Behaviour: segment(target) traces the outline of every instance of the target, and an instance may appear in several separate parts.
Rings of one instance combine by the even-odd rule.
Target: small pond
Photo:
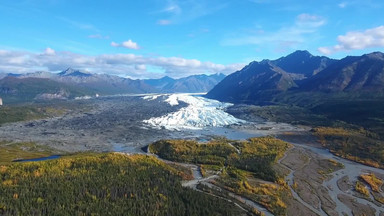
[[[52,155],[50,156],[37,158],[29,159],[21,159],[15,160],[12,162],[28,162],[43,161],[48,160],[57,159],[61,157],[61,155]]]

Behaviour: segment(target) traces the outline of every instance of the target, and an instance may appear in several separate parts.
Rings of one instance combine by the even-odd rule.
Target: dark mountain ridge
[[[308,79],[300,88],[304,91],[315,91],[338,92],[345,91],[343,92],[364,91],[382,91],[384,88],[384,54],[379,52],[368,54],[361,56],[350,56],[343,59],[325,69],[320,73]]]
[[[303,75],[303,78],[307,78],[312,76],[316,74],[325,68],[337,61],[324,56],[314,56],[307,51],[298,50],[293,53],[286,56],[287,57],[282,57],[276,60],[272,61],[273,64],[279,67],[288,73],[293,74],[298,74]]]
[[[52,80],[44,78],[36,78],[32,77],[26,78],[19,78],[10,76],[0,79],[0,94],[3,99],[6,103],[15,103],[29,101],[33,100],[52,99],[72,99],[78,96],[82,96],[94,94],[95,93],[90,90],[80,86],[72,86]]]
[[[172,82],[167,83],[162,89],[161,87],[161,92],[165,92],[169,93],[176,92],[187,92],[196,93],[207,92],[209,91],[222,80],[225,78],[225,74],[219,74],[207,75],[203,74],[201,75],[194,75],[183,78],[177,79]]]
[[[251,101],[257,99],[268,100],[270,95],[281,92],[296,86],[292,78],[284,71],[280,68],[274,65],[271,61],[265,60],[261,62],[252,62],[241,70],[228,76],[211,90],[207,95],[208,97],[220,100],[236,102],[240,97],[242,101]]]
[[[267,101],[277,103],[283,98],[286,103],[286,98],[296,98],[300,95],[319,94],[342,94],[348,97],[351,95],[367,95],[376,96],[380,93],[384,92],[384,54],[380,52],[376,52],[359,56],[349,56],[340,60],[336,60],[325,57],[314,56],[306,51],[297,51],[287,56],[274,60],[264,60],[260,62],[253,62],[246,66],[242,69],[228,76],[211,90],[206,97],[225,101],[239,103],[244,103],[263,104]],[[304,78],[299,80],[292,76],[292,74],[300,74]],[[311,97],[306,99],[310,101]]]
[[[66,69],[66,70],[59,73],[58,74],[58,75],[63,77],[64,76],[69,76],[82,77],[86,77],[93,76],[90,73],[82,72],[78,70],[75,70],[71,68],[70,68]]]

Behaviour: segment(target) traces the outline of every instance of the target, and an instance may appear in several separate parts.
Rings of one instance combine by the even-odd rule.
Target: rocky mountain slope
[[[316,75],[306,80],[306,82],[302,84],[301,89],[304,91],[324,91],[335,92],[374,91],[380,91],[384,90],[384,54],[379,52],[368,54],[362,56],[352,57],[352,56],[341,59],[341,60],[325,69]]]
[[[24,74],[19,76],[19,78],[28,78],[32,77],[37,78],[43,78],[52,80],[57,82],[64,83],[71,86],[80,86],[88,89],[93,92],[100,94],[113,94],[136,93],[145,93],[154,91],[152,87],[147,85],[141,80],[134,80],[117,76],[110,75],[104,74],[93,74],[72,69],[73,68],[69,68],[59,73],[39,72]]]
[[[287,72],[276,66],[271,61],[265,60],[261,62],[252,62],[241,70],[228,76],[211,90],[207,95],[207,97],[225,101],[230,101],[232,102],[240,100],[243,102],[249,102],[255,100],[269,100],[271,95],[281,92],[296,86],[293,80]]]
[[[33,100],[50,99],[67,99],[74,98],[78,96],[83,96],[93,94],[95,93],[90,90],[79,86],[72,86],[52,80],[44,78],[20,78],[9,76],[0,80],[0,95],[4,100],[5,104],[10,103],[29,101]]]
[[[264,60],[260,62],[252,62],[241,70],[234,73],[228,76],[207,94],[207,97],[224,101],[234,102],[264,104],[266,102],[270,102],[283,99],[285,102],[287,98],[297,98],[298,96],[311,93],[328,94],[332,93],[337,94],[354,95],[363,93],[367,94],[376,95],[380,92],[384,92],[384,54],[379,52],[353,57],[349,56],[340,60],[335,60],[324,57],[312,56],[308,51],[297,51],[289,55],[272,61],[268,60]],[[296,73],[296,77],[291,75]],[[309,96],[308,100],[312,100]]]
[[[147,84],[153,87],[159,91],[157,92],[168,93],[183,92],[196,93],[207,92],[211,90],[215,85],[225,78],[225,74],[214,74],[212,75],[194,75],[183,78],[177,79],[173,79],[167,76],[160,79],[154,79],[142,80]]]
[[[302,51],[298,50],[293,53],[286,56],[270,62],[273,64],[282,69],[293,76],[293,78],[303,79],[311,77],[330,65],[336,62],[338,60],[331,59],[324,56],[314,56],[307,51]]]
[[[59,73],[53,73],[41,71],[24,74],[0,74],[0,96],[4,98],[7,103],[9,98],[14,98],[10,101],[28,101],[38,99],[65,99],[88,95],[93,95],[97,94],[102,95],[140,93],[172,93],[176,92],[185,93],[208,92],[210,90],[226,76],[222,74],[209,75],[195,75],[179,79],[174,79],[169,77],[165,77],[160,79],[142,80],[135,80],[107,74],[94,74],[69,68]]]

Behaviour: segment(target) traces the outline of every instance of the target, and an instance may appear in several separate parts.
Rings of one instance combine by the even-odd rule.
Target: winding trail
[[[241,154],[241,151],[231,143],[229,142],[228,144],[235,149],[238,154]]]
[[[275,216],[270,212],[266,209],[266,208],[259,204],[251,200],[244,197],[231,192],[224,189],[220,187],[209,182],[201,182],[201,184],[216,190],[221,191],[225,191],[225,192],[229,197],[233,198],[242,203],[252,208],[256,209],[261,212],[266,216]],[[232,201],[228,199],[226,199],[229,201]]]
[[[219,178],[219,175],[217,174],[204,178],[203,177],[200,168],[196,165],[192,164],[180,163],[174,163],[183,166],[191,167],[194,179],[189,181],[182,182],[182,186],[187,187],[189,187],[196,190],[228,201],[234,203],[239,207],[244,210],[246,210],[245,209],[236,203],[229,199],[205,192],[198,189],[197,190],[197,185],[200,184],[204,185],[210,188],[220,191],[225,191],[228,196],[235,199],[240,202],[248,206],[248,207],[256,209],[261,212],[266,216],[274,216],[274,215],[261,205],[251,200],[239,195],[232,192],[228,191],[209,182],[211,180],[217,178]],[[173,163],[175,162],[170,162]]]
[[[148,145],[147,150],[147,155],[155,156],[160,160],[166,163],[170,163],[179,165],[185,167],[192,169],[193,178],[195,179],[191,180],[182,182],[182,186],[191,188],[198,191],[227,201],[233,203],[241,209],[245,211],[248,211],[238,204],[229,199],[222,197],[209,193],[207,193],[201,190],[197,189],[197,185],[201,184],[209,187],[219,191],[226,191],[229,197],[231,197],[244,204],[261,212],[266,216],[275,216],[271,212],[261,205],[251,200],[239,195],[226,190],[211,183],[209,181],[216,178],[219,178],[220,170],[217,174],[203,178],[203,176],[201,172],[200,167],[194,164],[180,163],[167,160],[161,158],[157,155],[150,152],[150,149]]]

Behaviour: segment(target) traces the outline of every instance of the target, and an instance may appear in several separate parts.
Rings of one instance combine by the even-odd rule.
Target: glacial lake
[[[32,162],[41,161],[50,160],[57,159],[61,157],[61,155],[54,155],[50,156],[44,157],[29,159],[23,159],[15,160],[12,162]]]

